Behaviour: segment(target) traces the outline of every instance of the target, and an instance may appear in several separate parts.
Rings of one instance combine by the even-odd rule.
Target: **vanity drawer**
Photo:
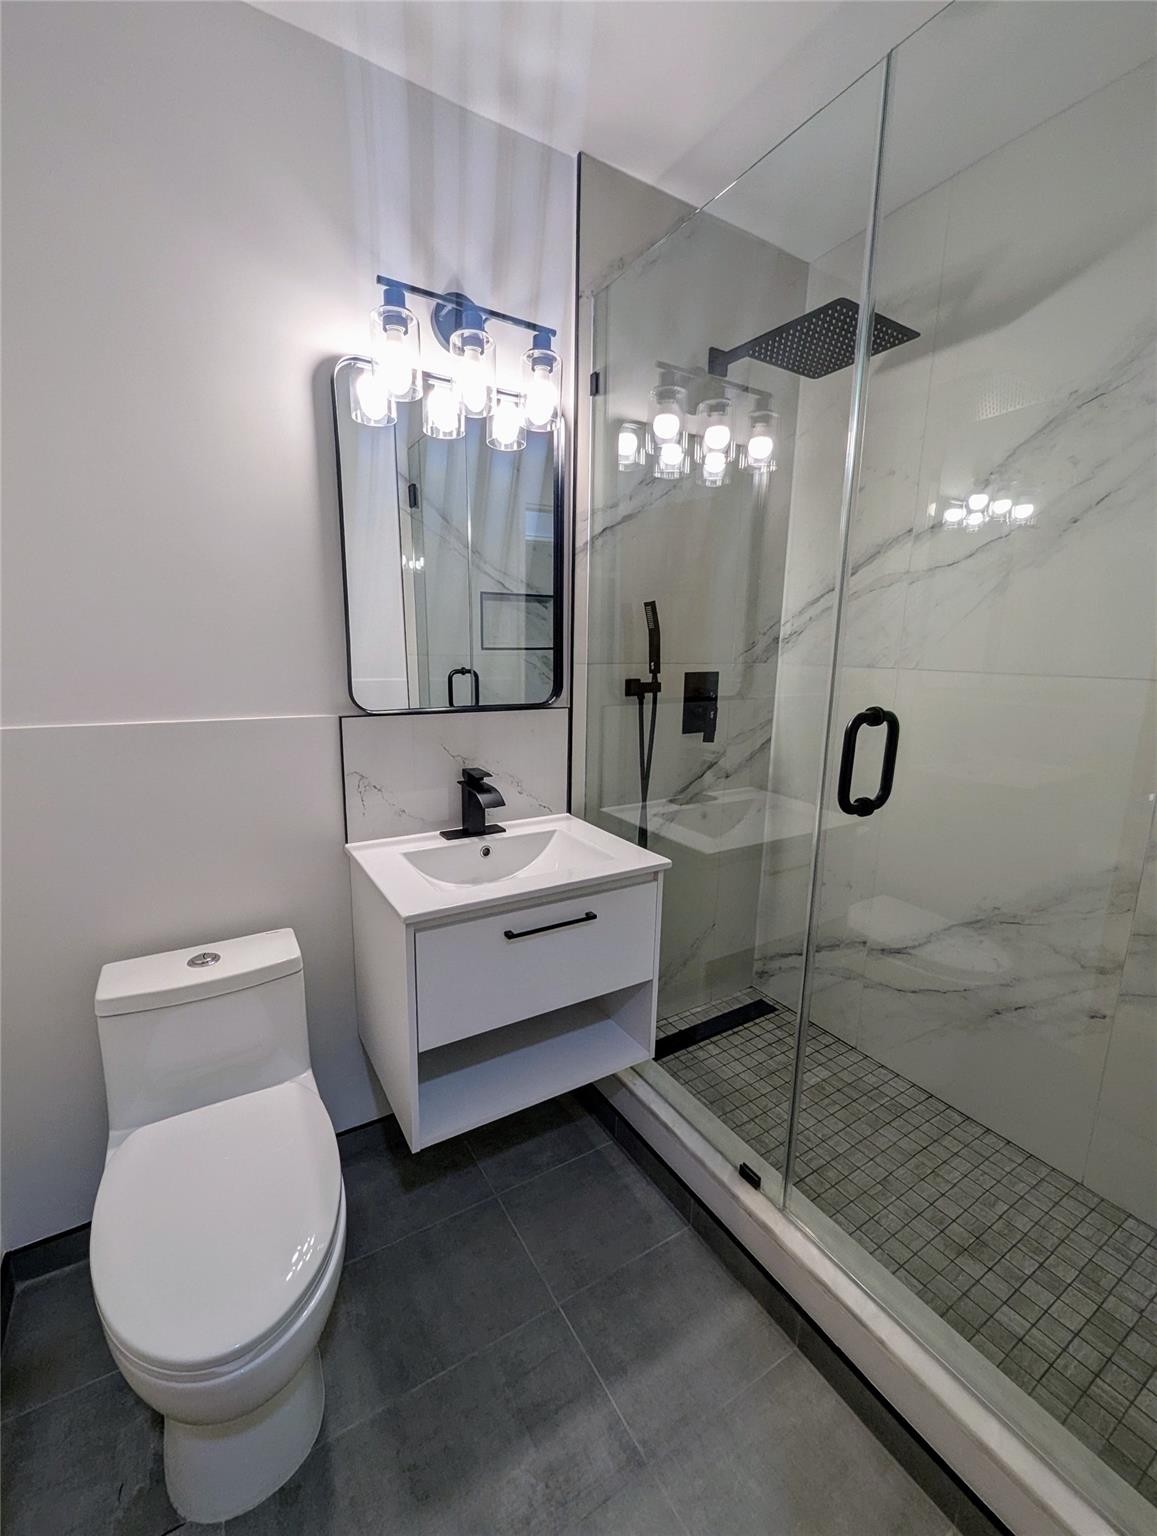
[[[417,1026],[419,1050],[426,1050],[653,978],[658,882],[649,882],[533,905],[416,933]]]

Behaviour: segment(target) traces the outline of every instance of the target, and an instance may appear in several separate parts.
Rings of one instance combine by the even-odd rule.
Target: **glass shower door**
[[[1149,8],[1075,4],[1010,7],[954,5],[897,51],[893,64],[875,265],[875,306],[920,335],[872,361],[850,542],[846,608],[833,691],[831,755],[805,991],[809,1024],[796,1113],[790,1208],[831,1243],[843,1233],[1144,1496],[1157,1503],[1157,998],[1153,962],[1157,520],[1154,515],[1154,339],[1157,329],[1153,35]],[[815,756],[778,726],[773,751],[804,765]],[[887,785],[885,750],[898,729],[894,782],[884,804],[864,814]]]
[[[834,623],[845,446],[866,229],[874,174],[883,67],[873,70],[603,289],[596,300],[590,530],[579,557],[588,600],[584,815],[624,837],[643,837],[673,861],[665,880],[659,1011],[659,1064],[648,1070],[734,1162],[746,1161],[777,1194],[793,1080],[795,1024],[816,813],[816,787]],[[797,761],[772,748],[781,721],[804,752]]]

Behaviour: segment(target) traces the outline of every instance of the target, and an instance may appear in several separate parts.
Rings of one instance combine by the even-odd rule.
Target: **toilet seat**
[[[324,1273],[338,1231],[342,1184],[335,1132],[317,1093],[299,1080],[293,1080],[145,1125],[132,1132],[110,1157],[99,1190],[92,1223],[90,1260],[95,1298],[107,1333],[124,1354],[153,1372],[174,1376],[215,1374],[264,1349],[307,1307]]]

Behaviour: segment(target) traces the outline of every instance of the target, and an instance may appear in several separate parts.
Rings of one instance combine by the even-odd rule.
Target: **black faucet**
[[[504,832],[505,828],[496,824],[486,824],[486,811],[506,804],[503,797],[496,787],[486,781],[491,777],[489,770],[477,767],[464,767],[461,778],[458,782],[461,788],[462,824],[460,828],[443,831],[440,835],[447,839],[484,836]]]

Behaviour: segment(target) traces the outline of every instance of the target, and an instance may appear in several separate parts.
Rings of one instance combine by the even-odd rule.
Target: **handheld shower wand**
[[[625,695],[639,700],[638,737],[640,787],[639,824],[637,838],[639,846],[646,848],[648,844],[648,799],[656,730],[658,694],[661,690],[661,634],[656,601],[647,599],[643,604],[648,633],[648,656],[649,680],[630,678],[625,682]],[[649,731],[646,722],[646,699],[649,694],[651,698]]]

